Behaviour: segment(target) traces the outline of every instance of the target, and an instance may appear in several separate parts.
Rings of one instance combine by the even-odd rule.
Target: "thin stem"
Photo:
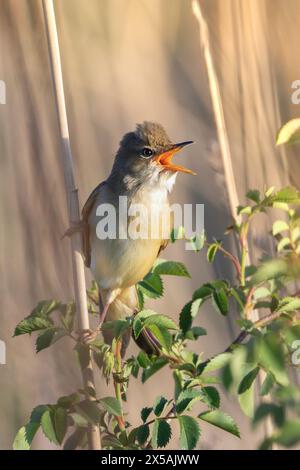
[[[70,227],[71,226],[80,222],[80,216],[78,192],[75,182],[73,163],[70,141],[67,116],[59,45],[53,0],[43,0],[43,8],[48,44],[50,63],[54,89],[54,93],[62,148],[62,161],[64,173],[66,194],[68,206],[68,215]],[[82,238],[80,232],[74,232],[71,237],[71,250],[76,311],[80,329],[84,330],[89,328],[89,320],[87,306],[85,277],[84,270],[84,264],[82,254]],[[89,354],[89,359],[87,365],[81,368],[82,377],[84,388],[93,392],[88,395],[89,400],[94,401],[95,387],[91,357]],[[93,450],[97,450],[101,449],[101,442],[100,437],[99,426],[90,424],[88,428],[88,440],[89,448]]]
[[[125,430],[125,423],[123,413],[123,407],[121,391],[121,384],[118,380],[118,379],[114,377],[114,386],[116,399],[118,400],[121,410],[121,416],[117,417],[118,424],[122,432]],[[121,350],[122,344],[122,339],[118,339],[117,341],[116,339],[115,354],[115,372],[116,376],[120,375],[122,368]]]

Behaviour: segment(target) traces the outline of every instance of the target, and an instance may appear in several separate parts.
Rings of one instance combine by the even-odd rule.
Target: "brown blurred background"
[[[175,141],[193,139],[197,143],[186,153],[185,160],[197,173],[197,177],[179,176],[172,201],[205,203],[205,226],[209,236],[220,236],[230,219],[205,66],[199,42],[199,29],[192,12],[190,0],[60,0],[55,2],[59,33],[71,139],[81,203],[96,184],[107,176],[122,133],[134,128],[136,122],[151,120],[161,122]],[[40,0],[0,0],[0,79],[6,82],[7,104],[0,106],[0,145],[1,153],[0,192],[0,243],[1,271],[0,338],[7,344],[7,364],[0,366],[1,393],[0,416],[0,449],[10,448],[17,429],[25,422],[33,405],[55,401],[58,396],[70,393],[81,384],[69,344],[63,340],[57,347],[35,354],[33,337],[12,338],[13,326],[31,311],[38,300],[51,298],[68,299],[72,296],[72,279],[68,241],[59,241],[67,225],[59,140],[41,4]],[[300,107],[291,103],[291,82],[300,78],[299,45],[300,0],[207,0],[201,2],[208,22],[213,56],[219,78],[239,194],[241,202],[247,189],[273,185],[279,187],[291,182],[296,185],[300,169],[295,149],[285,152],[274,147],[276,132],[281,123],[300,114]],[[192,275],[192,280],[167,280],[165,300],[155,303],[155,309],[177,318],[181,307],[200,284],[216,276],[232,277],[228,264],[219,259],[214,267],[208,266],[202,253],[196,255],[186,251],[179,242],[164,253],[167,258],[185,261]],[[243,438],[239,440],[209,426],[203,426],[201,448],[253,449],[261,439],[261,432],[252,432],[234,400],[227,398],[222,408],[232,414],[241,427]],[[200,338],[198,346],[207,356],[220,351],[233,339],[235,329],[234,312],[228,320],[223,319],[207,306],[199,315],[198,322],[208,330],[208,338]],[[127,406],[134,422],[138,421],[138,410],[151,403],[160,392],[161,383],[169,383],[169,394],[172,389],[171,377],[166,369],[144,386],[142,394],[138,382],[132,385]],[[271,222],[263,217],[252,233],[252,246],[256,255],[269,246],[266,232]],[[35,439],[35,448],[50,447],[41,434]],[[99,388],[106,394],[105,386],[98,376]]]

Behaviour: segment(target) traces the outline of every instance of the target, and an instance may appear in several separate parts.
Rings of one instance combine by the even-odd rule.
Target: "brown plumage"
[[[100,324],[106,320],[113,320],[130,316],[138,309],[136,290],[135,285],[149,272],[161,250],[166,246],[171,228],[168,195],[173,186],[178,171],[193,173],[189,170],[173,164],[171,160],[174,154],[190,141],[179,144],[172,144],[163,127],[157,123],[145,122],[138,125],[135,132],[127,133],[121,141],[110,176],[93,190],[82,210],[83,232],[83,246],[86,265],[90,268],[99,287],[103,308],[100,317]],[[118,237],[119,229],[124,228],[119,222],[119,196],[127,196],[127,205],[141,204],[148,212],[139,216],[139,226],[146,229],[148,237],[144,239],[140,238],[132,239],[127,227],[126,232],[130,237],[124,239]],[[104,218],[97,214],[97,208],[102,204],[109,204],[116,210],[116,238],[100,239],[96,232],[98,223]],[[136,220],[136,216],[127,213],[127,222],[128,226]],[[151,231],[154,227],[158,230],[155,238],[151,236]],[[110,341],[109,334],[105,332],[105,340]],[[153,214],[156,218],[154,223],[149,214]],[[170,222],[162,227],[166,220]]]

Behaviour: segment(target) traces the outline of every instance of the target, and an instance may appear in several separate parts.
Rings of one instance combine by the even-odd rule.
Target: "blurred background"
[[[61,50],[71,140],[81,203],[85,201],[91,190],[108,175],[120,137],[144,119],[161,122],[175,141],[194,139],[197,143],[185,153],[185,164],[197,172],[197,176],[180,175],[172,197],[173,202],[205,203],[205,226],[209,237],[220,237],[231,221],[204,60],[199,41],[199,27],[193,15],[190,0],[61,0],[55,2]],[[66,209],[59,139],[42,10],[40,0],[1,0],[0,31],[0,79],[6,82],[6,105],[0,105],[0,192],[0,270],[0,339],[7,343],[7,365],[0,365],[1,402],[0,407],[0,449],[10,448],[17,429],[27,421],[30,410],[37,404],[51,402],[81,386],[80,375],[75,367],[70,343],[63,340],[54,347],[35,355],[33,338],[25,337],[11,338],[15,325],[30,312],[38,300],[53,298],[65,300],[72,298],[72,276],[68,240],[59,240],[67,227]],[[286,151],[275,148],[276,131],[284,121],[300,115],[300,107],[291,103],[291,83],[300,78],[299,43],[300,0],[200,0],[208,23],[212,52],[220,84],[237,186],[241,203],[248,188],[278,187],[291,183],[297,186],[300,170],[295,148]],[[155,303],[155,309],[177,319],[181,307],[199,285],[217,276],[228,278],[233,275],[227,262],[219,258],[213,267],[207,265],[204,255],[187,252],[179,242],[165,251],[164,257],[184,261],[192,275],[192,279],[167,280],[164,300]],[[253,432],[234,401],[228,397],[223,404],[223,410],[231,413],[241,428],[241,441],[204,424],[200,447],[206,449],[253,449],[262,438],[261,432]],[[208,330],[208,338],[200,337],[198,347],[206,357],[223,350],[235,336],[234,312],[228,319],[222,319],[207,305],[198,316],[198,322]],[[161,378],[172,392],[171,375],[165,369],[157,377],[147,382],[141,394],[138,382],[132,384],[127,406],[134,424],[138,422],[138,410],[150,404],[160,392]],[[251,248],[254,257],[269,248],[267,233],[272,222],[264,216],[251,233]],[[35,448],[50,447],[40,433],[35,440]],[[105,384],[98,375],[97,381],[101,393],[107,393]],[[129,353],[137,347],[132,345]]]

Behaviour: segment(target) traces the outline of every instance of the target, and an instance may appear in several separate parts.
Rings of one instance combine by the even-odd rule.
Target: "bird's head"
[[[193,171],[183,166],[178,165],[173,162],[173,156],[180,151],[187,145],[192,143],[192,141],[187,141],[173,144],[161,124],[150,122],[145,122],[141,124],[138,124],[135,131],[125,134],[120,143],[120,146],[115,161],[113,171],[121,172],[129,178],[137,178],[142,181],[155,176],[166,179],[176,173],[181,172],[195,175]]]

